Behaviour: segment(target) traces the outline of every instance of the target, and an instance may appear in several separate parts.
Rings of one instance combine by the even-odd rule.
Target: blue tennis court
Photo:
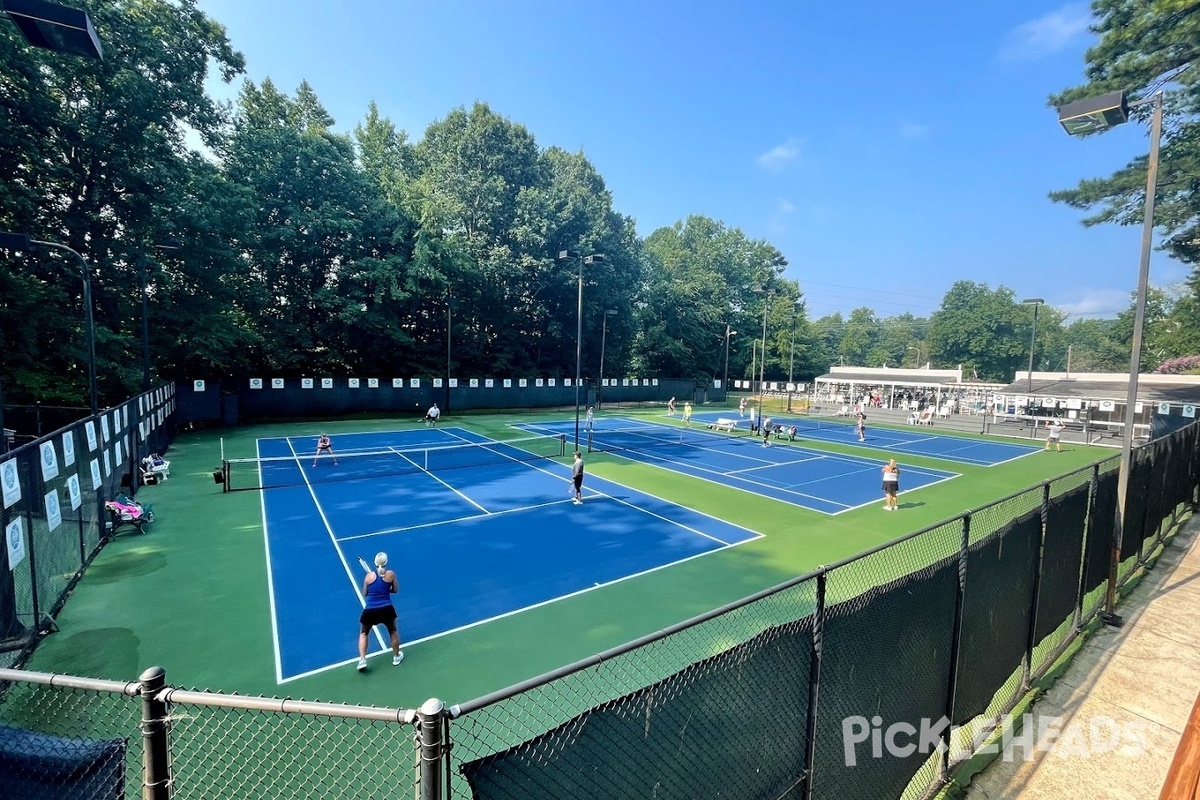
[[[560,436],[500,443],[457,428],[423,428],[415,430],[337,435],[333,443],[335,454],[314,459],[316,436],[258,440],[259,460],[238,465],[240,488],[263,487],[261,498],[278,682],[284,682],[355,661],[363,571],[356,561],[384,550],[401,583],[395,599],[403,645],[456,631],[757,538],[760,534],[591,475],[586,478],[583,506],[573,506],[569,465],[557,457],[563,446]],[[372,654],[390,652],[377,628],[371,647]]]
[[[594,449],[617,453],[626,458],[828,514],[839,514],[880,500],[882,463],[878,460],[818,451],[795,443],[776,442],[772,447],[764,447],[760,438],[741,433],[733,434],[710,430],[695,419],[691,427],[633,419],[609,417],[597,420],[592,431],[584,431],[582,438],[589,436]],[[901,494],[957,477],[958,473],[902,464]],[[521,429],[555,435],[574,431],[570,421],[521,425]]]
[[[988,441],[960,436],[940,435],[931,432],[931,428],[914,426],[913,430],[873,427],[868,414],[866,442],[859,442],[854,420],[839,421],[835,419],[770,414],[772,421],[785,426],[796,425],[799,439],[828,442],[846,445],[885,449],[893,453],[927,456],[955,462],[985,467],[994,466],[1040,451],[1041,447],[1015,443]],[[706,425],[724,416],[730,416],[726,414],[710,413],[695,416],[693,421]],[[742,419],[742,426],[748,428],[749,419]]]

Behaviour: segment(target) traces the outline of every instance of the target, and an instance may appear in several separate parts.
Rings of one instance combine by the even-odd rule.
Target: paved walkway
[[[1059,717],[1062,732],[1058,747],[1048,752],[1035,751],[1027,761],[1020,746],[1012,748],[1015,758],[1007,762],[999,758],[973,779],[965,796],[971,800],[1090,798],[1146,800],[1157,798],[1200,690],[1200,545],[1200,515],[1193,515],[1143,580],[1117,608],[1126,625],[1119,629],[1104,627],[1088,639],[1058,681],[1033,706],[1030,713],[1043,724]]]

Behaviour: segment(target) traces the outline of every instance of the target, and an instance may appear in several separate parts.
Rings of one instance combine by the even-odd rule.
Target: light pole
[[[89,392],[91,416],[95,416],[99,413],[93,312],[91,294],[91,282],[90,267],[82,255],[67,245],[33,239],[26,234],[18,234],[0,231],[0,248],[29,251],[34,245],[63,251],[69,253],[79,261],[83,285],[83,303],[84,307],[88,356]]]
[[[446,334],[447,353],[446,364],[445,395],[445,404],[444,413],[449,414],[451,402],[450,386],[451,366],[452,326],[452,308],[454,296],[448,289],[446,296],[447,325]]]
[[[1131,468],[1136,405],[1152,243],[1163,112],[1163,92],[1159,89],[1150,97],[1128,104],[1123,92],[1119,91],[1065,105],[1059,109],[1059,121],[1069,134],[1075,135],[1101,131],[1128,120],[1128,109],[1153,104],[1138,282],[1127,394],[1122,435],[1122,447],[1118,486],[1118,507],[1113,531],[1112,548],[1104,611],[1099,615],[1105,624],[1118,627],[1124,622],[1115,612],[1116,588],[1128,495]]]
[[[725,360],[723,385],[727,398],[728,392],[728,376],[729,354],[729,349],[730,337],[737,334],[737,331],[731,329],[731,327],[727,322],[725,336]]]
[[[769,310],[771,297],[775,295],[775,290],[766,288],[760,285],[753,288],[753,292],[767,295],[764,304],[763,320],[762,343],[762,357],[759,367],[759,392],[762,392],[765,369],[766,338],[767,330],[767,318]]]
[[[0,3],[0,15],[10,20],[29,44],[54,51],[73,54],[103,60],[102,45],[86,12],[39,0],[8,0]],[[2,384],[0,386],[0,454],[7,451],[7,441],[4,437]],[[0,247],[20,248],[12,244],[5,244],[0,240]],[[23,235],[18,243],[28,244],[29,238]],[[4,239],[6,234],[0,234],[0,239]]]
[[[919,346],[908,346],[907,350],[916,351],[917,356],[916,361],[916,368],[920,369],[921,363],[921,351]]]
[[[151,366],[149,342],[149,313],[147,268],[148,254],[143,253],[138,257],[139,282],[141,297],[141,334],[143,373],[142,389],[147,392],[151,386]],[[161,243],[152,245],[153,250],[176,250],[182,246],[175,239]]]
[[[597,388],[597,398],[596,405],[598,409],[601,405],[602,388],[604,384],[604,366],[606,339],[607,320],[609,316],[614,316],[619,312],[615,309],[607,309],[603,312],[602,335],[602,343],[599,374],[599,382]]]
[[[579,260],[577,291],[577,342],[575,388],[575,420],[574,439],[575,451],[579,450],[580,405],[581,359],[582,334],[583,290],[583,268],[585,264],[590,266],[596,264],[603,263],[605,257],[601,254],[593,254],[585,256],[576,251],[568,250],[559,251],[557,259],[561,262],[575,258]]]
[[[788,390],[788,405],[787,409],[790,414],[792,408],[791,406],[794,382],[794,361],[795,339],[795,328],[797,316],[800,305],[798,301],[793,307],[791,317],[791,337],[789,367]]]
[[[1032,374],[1034,366],[1034,359],[1038,310],[1039,306],[1045,302],[1040,298],[1030,298],[1022,300],[1022,304],[1027,305],[1033,305],[1033,320],[1032,324],[1027,387],[1027,394],[1032,394]]]

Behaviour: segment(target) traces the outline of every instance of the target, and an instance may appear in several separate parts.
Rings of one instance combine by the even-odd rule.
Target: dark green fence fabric
[[[780,798],[800,783],[803,775],[808,707],[809,665],[812,655],[811,618],[774,629],[644,689],[587,712],[522,745],[460,766],[476,798],[577,798],[581,800],[625,800],[629,798]]]
[[[1039,509],[1012,521],[999,531],[972,545],[968,554],[965,591],[961,619],[960,645],[953,722],[960,725],[985,711],[997,691],[1020,665],[1026,650],[1042,526]]]
[[[1034,642],[1039,643],[1060,626],[1064,620],[1073,615],[1078,599],[1078,591],[1087,509],[1089,501],[1089,486],[1082,485],[1062,496],[1052,498],[1048,508],[1038,595],[1038,603]]]

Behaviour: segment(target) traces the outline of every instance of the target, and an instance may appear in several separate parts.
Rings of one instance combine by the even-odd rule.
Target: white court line
[[[454,493],[458,495],[464,500],[487,514],[488,510],[454,487],[447,483],[431,471],[423,468],[410,458],[401,450],[395,450],[395,452],[417,468]]]
[[[685,462],[676,461],[662,457],[655,456],[639,451],[606,451],[608,455],[617,456],[633,462],[654,466],[660,463],[672,465],[680,465],[685,464],[692,470],[728,478],[731,473],[701,467]],[[713,479],[705,475],[679,469],[671,469],[676,473],[680,474],[727,488],[760,496],[759,494],[750,489]],[[798,497],[807,498],[836,506],[847,507],[847,504],[802,492],[794,492],[787,490],[782,490]],[[784,502],[821,513],[831,513],[784,498],[773,497],[772,499]],[[636,452],[647,458],[634,458],[624,454],[628,452]],[[764,464],[756,469],[762,469],[768,465]],[[763,486],[759,488],[774,488]]]
[[[347,575],[353,590],[361,605],[365,609],[365,598],[361,595],[358,585],[342,550],[339,545],[326,515],[317,497],[314,489],[306,474],[300,464],[302,477],[327,532]],[[390,644],[386,644],[378,630],[378,626],[372,626],[372,630],[383,649],[390,649]],[[299,457],[289,442],[289,446],[298,461]]]
[[[404,646],[408,647],[447,636],[578,596],[640,577],[699,558],[711,555],[716,551],[707,551],[635,573],[533,604],[427,636],[407,641]],[[355,659],[345,661],[301,673],[280,682],[287,683],[354,663]],[[720,520],[725,524],[754,533],[756,537],[735,543],[724,542],[711,536],[705,537],[722,544],[726,548],[739,546],[763,537],[761,533]],[[640,507],[599,492],[593,492],[594,496],[607,497],[644,513],[652,513]],[[607,481],[616,485],[663,502],[671,502],[637,489],[612,481]],[[693,510],[691,512],[713,519],[718,519],[711,515]],[[660,517],[678,527],[690,529],[664,517]]]
[[[276,602],[274,587],[272,562],[271,560],[265,497],[266,492],[259,492],[262,521],[264,550],[267,571],[270,614],[273,648],[275,659],[275,669],[277,684],[282,683],[283,679]],[[258,467],[259,473],[259,485],[262,486],[262,467],[260,462]],[[260,443],[256,440],[256,453],[260,453]]]
[[[486,511],[482,514],[476,514],[401,527],[383,529],[363,534],[358,534],[342,537],[338,540],[342,542],[372,537],[385,534],[402,533],[449,524],[508,514],[516,512],[537,509],[570,502],[570,500],[566,499],[496,511]]]

